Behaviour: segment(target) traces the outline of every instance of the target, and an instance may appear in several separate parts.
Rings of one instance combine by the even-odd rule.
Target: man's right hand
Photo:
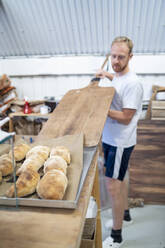
[[[105,76],[106,72],[104,70],[100,69],[96,72],[96,77],[103,78],[107,77],[106,76],[106,74]]]
[[[96,77],[98,77],[104,79],[106,76],[109,80],[113,80],[113,76],[114,78],[113,74],[110,73],[101,69],[99,69],[96,73]]]

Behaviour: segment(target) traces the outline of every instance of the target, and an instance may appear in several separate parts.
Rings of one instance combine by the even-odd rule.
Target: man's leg
[[[128,205],[128,204],[127,200],[128,196],[126,189],[125,183],[123,180],[128,167],[128,163],[130,155],[134,147],[126,148],[110,146],[107,146],[106,152],[105,153],[104,151],[106,172],[105,172],[107,188],[110,196],[112,209],[113,223],[113,225],[110,237],[107,238],[103,243],[103,248],[115,247],[113,248],[120,247],[122,244],[122,226],[123,222],[124,210]],[[123,190],[123,187],[125,187],[125,190]]]
[[[122,186],[123,182],[119,180],[111,178],[106,177],[106,182],[107,188],[111,201],[112,210],[113,222],[113,227],[111,231],[110,237],[106,239],[103,243],[103,248],[112,247],[120,247],[122,243],[122,226],[124,210],[124,198],[122,194],[123,193],[122,188]]]
[[[124,180],[125,181],[118,181],[121,182],[121,188],[123,197],[124,207],[124,213],[123,217],[124,223],[123,223],[124,225],[131,224],[132,222],[132,221],[129,209],[128,202],[128,177],[126,176]],[[113,227],[113,221],[114,220],[110,219],[106,222],[106,227],[108,228]],[[107,189],[109,188],[108,183],[107,181]],[[111,199],[111,201],[113,204],[113,199]],[[108,181],[109,178],[105,179]],[[111,198],[111,196],[109,197]]]
[[[113,224],[113,229],[116,230],[121,229],[122,227],[123,218],[124,212],[124,199],[122,187],[123,186],[123,182],[116,179],[106,177],[106,182],[108,191],[110,196],[112,208]]]
[[[126,177],[123,182],[123,187],[122,188],[124,200],[124,210],[127,210],[128,208],[128,178]]]
[[[111,231],[110,237],[106,238],[104,242],[103,243],[103,248],[108,248],[110,247],[115,248],[119,248],[122,244],[122,226],[124,210],[124,199],[123,195],[122,186],[123,182],[117,179],[110,178],[106,177],[106,182],[107,188],[111,201],[112,210],[113,222],[113,227]]]
[[[132,223],[132,221],[129,209],[128,200],[129,183],[128,173],[127,171],[126,175],[125,179],[124,179],[122,188],[124,200],[124,224],[128,224]]]

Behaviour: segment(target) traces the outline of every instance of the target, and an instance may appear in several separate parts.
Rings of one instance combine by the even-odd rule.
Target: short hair
[[[112,41],[111,48],[113,44],[118,43],[125,43],[127,46],[129,50],[129,53],[132,53],[133,48],[133,44],[132,40],[125,36],[121,36],[117,37]]]

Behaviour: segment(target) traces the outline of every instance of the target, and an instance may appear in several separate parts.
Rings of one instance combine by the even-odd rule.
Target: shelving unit
[[[9,124],[9,132],[12,132],[13,130],[13,118],[16,117],[31,117],[38,118],[36,117],[41,118],[49,118],[50,114],[51,115],[50,113],[46,114],[37,113],[25,114],[22,112],[14,112],[16,113],[12,113],[8,116],[10,117]]]

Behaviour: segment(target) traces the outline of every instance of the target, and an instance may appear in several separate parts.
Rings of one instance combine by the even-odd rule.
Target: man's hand
[[[112,76],[114,75],[110,73],[101,69],[99,69],[96,73],[96,77],[102,78],[102,79],[106,77],[110,80],[112,80],[114,76]]]
[[[96,77],[103,78],[105,78],[106,77],[105,72],[104,70],[99,69],[96,73]]]

